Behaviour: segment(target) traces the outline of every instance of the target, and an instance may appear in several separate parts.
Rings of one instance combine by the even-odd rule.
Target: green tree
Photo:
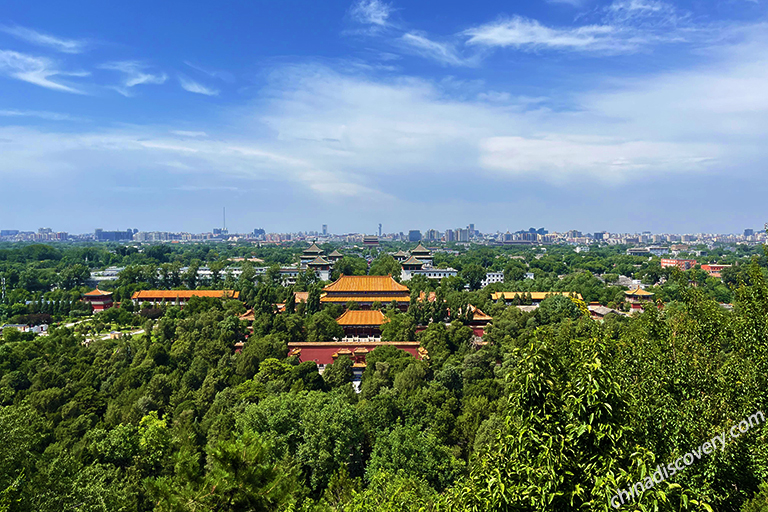
[[[372,261],[369,271],[369,275],[392,275],[392,277],[399,281],[402,269],[400,263],[395,260],[394,257],[388,254],[384,254]]]
[[[425,432],[414,426],[395,426],[388,434],[378,439],[372,452],[370,460],[366,468],[366,478],[370,481],[374,479],[376,474],[380,472],[387,472],[392,474],[402,471],[410,477],[425,481],[434,489],[441,491],[450,485],[462,472],[465,464],[454,456],[450,448],[444,445],[430,432]]]
[[[480,289],[482,280],[485,279],[486,271],[483,267],[477,264],[471,264],[464,267],[459,274],[463,281],[465,281],[471,290],[476,290]]]
[[[210,453],[210,469],[198,483],[164,478],[157,482],[155,492],[158,497],[156,510],[163,512],[196,512],[205,510],[232,511],[281,511],[294,500],[292,494],[296,487],[296,471],[286,459],[277,459],[273,447],[263,436],[251,431],[245,431],[234,439],[220,442]]]

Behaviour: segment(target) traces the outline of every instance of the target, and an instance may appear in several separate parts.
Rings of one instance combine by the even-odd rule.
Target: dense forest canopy
[[[627,256],[625,247],[595,247],[578,254],[571,247],[519,248],[454,245],[433,254],[435,266],[456,268],[458,276],[437,281],[419,277],[407,282],[412,300],[407,312],[379,303],[388,320],[381,339],[419,342],[429,355],[422,360],[392,346],[380,346],[368,354],[358,393],[352,385],[352,360],[341,356],[320,374],[316,363],[289,356],[288,343],[339,339],[342,305],[320,307],[321,282],[307,272],[288,288],[274,269],[296,262],[306,244],[264,247],[249,244],[65,245],[7,244],[0,247],[0,275],[4,283],[0,323],[51,323],[47,335],[4,329],[0,343],[0,511],[432,511],[608,511],[615,495],[759,411],[768,414],[768,262],[762,247],[710,248],[698,262],[730,264],[719,279],[696,267],[685,272],[661,267],[658,257]],[[620,507],[626,510],[768,511],[768,428],[761,423]],[[395,244],[381,248],[344,248],[337,274],[394,274],[399,267],[387,253],[413,246]],[[171,303],[143,309],[127,300],[134,291],[152,288],[236,289],[241,300],[193,297],[183,308]],[[585,305],[591,301],[626,310],[620,276],[643,281],[658,300],[641,313],[592,319]],[[124,266],[116,280],[102,284],[122,305],[94,315],[81,300],[92,271]],[[495,291],[562,291],[580,293],[584,300],[554,295],[530,310],[491,299]],[[469,304],[494,317],[479,344],[470,327]],[[504,272],[505,281],[474,290],[479,270]],[[202,266],[218,270],[210,281],[200,282],[195,271]],[[253,323],[239,319],[246,309],[253,309]],[[295,291],[309,292],[306,302],[295,302]],[[244,271],[236,280],[226,271],[236,266]],[[273,269],[256,276],[256,266]],[[261,264],[232,258],[259,258]],[[322,245],[327,254],[337,246]]]

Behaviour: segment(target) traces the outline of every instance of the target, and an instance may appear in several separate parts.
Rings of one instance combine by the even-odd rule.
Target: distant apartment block
[[[94,238],[98,241],[122,241],[133,240],[133,236],[139,231],[135,229],[129,229],[125,231],[105,231],[102,229],[96,229],[94,233]]]
[[[676,267],[680,268],[682,270],[687,270],[693,268],[697,264],[696,260],[680,259],[661,259],[661,268]]]
[[[485,278],[481,282],[481,288],[493,283],[504,283],[504,272],[487,272]]]

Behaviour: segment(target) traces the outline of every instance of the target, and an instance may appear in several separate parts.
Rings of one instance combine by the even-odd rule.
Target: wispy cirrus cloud
[[[230,72],[212,69],[199,65],[189,61],[184,61],[184,64],[191,68],[208,76],[222,80],[226,82],[231,83],[235,81],[234,75]]]
[[[654,45],[666,43],[680,43],[696,40],[695,34],[704,31],[690,23],[690,14],[660,0],[615,0],[610,4],[581,15],[577,19],[591,19],[589,23],[560,26],[549,26],[537,20],[518,15],[502,16],[493,21],[471,27],[459,33],[440,38],[387,22],[392,7],[377,0],[360,0],[352,6],[353,17],[359,22],[370,25],[372,29],[352,34],[373,36],[405,52],[436,61],[443,65],[462,67],[479,65],[495,48],[511,48],[523,51],[555,50],[608,55],[637,52]],[[584,4],[584,0],[547,0],[567,3],[579,7]],[[705,40],[704,36],[699,33],[698,40]]]
[[[17,38],[36,45],[51,48],[57,51],[64,53],[76,54],[84,51],[87,45],[86,40],[70,39],[62,38],[24,27],[0,25],[0,31],[4,32]]]
[[[593,23],[574,26],[547,26],[537,20],[521,16],[501,17],[494,21],[469,28],[461,33],[467,45],[491,48],[513,48],[525,51],[535,51],[545,49],[609,54],[632,53],[653,45],[665,43],[680,43],[695,40],[692,36],[706,28],[690,25],[690,14],[662,1],[656,0],[616,0],[610,4],[594,12],[590,17],[596,18]]]
[[[359,23],[375,25],[382,27],[388,24],[388,21],[392,11],[392,5],[378,0],[359,0],[350,8],[350,14],[353,19]]]
[[[56,77],[67,76],[82,77],[90,74],[86,72],[63,71],[50,59],[7,50],[0,50],[0,74],[50,89],[65,92],[80,94],[85,94],[82,90],[70,85],[51,79]]]
[[[187,91],[192,93],[201,94],[209,96],[217,96],[220,91],[216,89],[205,86],[195,81],[183,76],[179,76],[179,81],[182,88]]]
[[[63,113],[43,111],[27,110],[20,110],[7,109],[3,110],[0,110],[0,116],[5,117],[33,117],[41,119],[57,121],[82,121],[82,118],[76,117]]]
[[[526,49],[546,48],[587,50],[602,50],[615,49],[617,28],[607,25],[591,25],[572,28],[554,28],[545,26],[536,20],[517,16],[506,19],[502,19],[465,30],[462,34],[467,37],[466,44],[488,47],[512,47]]]
[[[401,45],[410,51],[429,59],[435,60],[443,64],[457,66],[473,66],[478,64],[479,60],[477,55],[470,57],[464,57],[457,49],[455,44],[451,42],[440,42],[429,39],[425,34],[414,32],[408,32],[400,37],[399,41]]]
[[[466,44],[487,47],[510,47],[522,49],[550,48],[589,51],[617,51],[638,46],[641,41],[634,39],[622,42],[617,28],[610,25],[589,25],[572,28],[554,28],[543,25],[536,20],[519,16],[498,20],[465,30],[462,34],[467,37]]]
[[[204,138],[208,137],[207,133],[203,131],[199,131],[177,130],[171,130],[170,134],[171,133],[182,137],[191,138]]]
[[[560,4],[565,4],[570,5],[574,7],[580,7],[584,6],[587,2],[589,0],[545,0],[549,3]]]
[[[679,11],[674,5],[658,0],[616,0],[604,8],[606,14],[605,18],[607,22],[623,24],[631,22],[646,22],[651,21],[661,25],[677,25],[690,17],[688,13]]]
[[[101,69],[115,71],[122,73],[124,77],[122,84],[110,87],[128,98],[133,95],[131,89],[137,85],[150,84],[160,85],[164,83],[168,78],[166,74],[161,72],[157,73],[151,73],[147,71],[148,65],[138,61],[117,61],[103,64],[99,66]]]

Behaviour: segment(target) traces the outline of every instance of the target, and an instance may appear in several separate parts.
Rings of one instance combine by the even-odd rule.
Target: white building
[[[481,288],[493,283],[504,283],[504,272],[487,272],[485,278],[481,282]]]
[[[401,281],[409,281],[413,276],[420,275],[432,279],[440,280],[446,277],[453,277],[458,275],[458,270],[451,268],[437,268],[429,267],[416,270],[409,270],[403,269],[401,272]]]

